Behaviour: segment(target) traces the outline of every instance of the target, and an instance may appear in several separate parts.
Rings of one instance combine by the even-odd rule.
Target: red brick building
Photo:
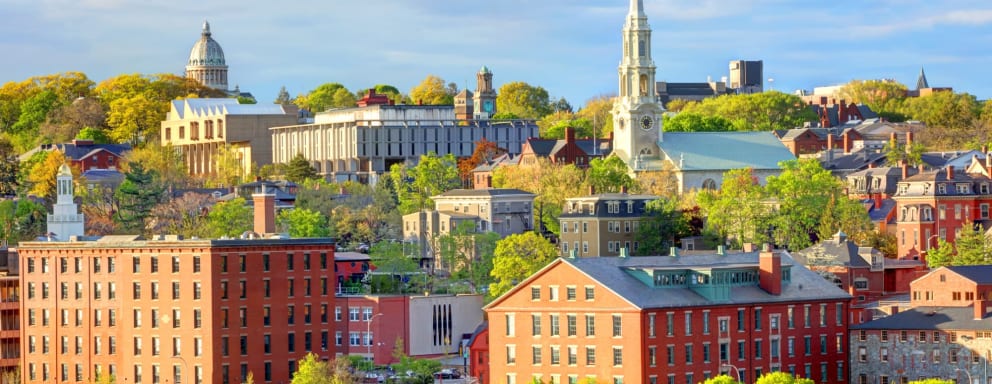
[[[469,348],[469,363],[468,376],[477,378],[480,384],[486,384],[491,383],[489,372],[490,363],[489,350],[489,336],[488,323],[482,323],[473,335],[468,344]]]
[[[988,369],[992,354],[992,315],[988,312],[992,299],[992,265],[970,266],[941,267],[912,282],[910,308],[876,320],[853,326],[850,332],[852,381],[858,384],[885,383],[901,383],[929,378],[935,378],[973,384],[990,383],[992,375]]]
[[[22,268],[20,290],[25,293],[20,308],[25,320],[20,332],[22,377],[25,383],[60,382],[82,383],[110,373],[118,383],[239,383],[251,371],[258,382],[288,382],[299,360],[312,351],[327,360],[336,354],[332,341],[330,312],[335,308],[334,240],[330,239],[286,239],[264,238],[272,223],[274,195],[255,195],[256,219],[256,235],[251,239],[215,240],[184,240],[174,235],[148,240],[135,236],[108,236],[93,240],[60,242],[23,242],[17,247]]]
[[[19,306],[20,296],[18,270],[16,262],[17,254],[5,246],[0,244],[0,374],[15,371],[20,365],[20,331],[21,323]]]
[[[893,197],[897,205],[896,232],[898,248],[898,255],[902,258],[918,258],[923,261],[925,252],[936,245],[939,238],[953,244],[957,234],[965,223],[977,223],[990,219],[989,209],[992,204],[992,179],[980,173],[966,173],[949,166],[943,170],[924,172],[906,178],[899,182],[896,193]]]
[[[590,138],[576,139],[574,128],[565,128],[565,139],[552,139],[528,138],[522,147],[518,164],[523,165],[531,165],[536,164],[538,158],[546,158],[555,164],[573,164],[580,168],[587,168],[592,159],[605,157],[612,152],[612,136],[607,138]]]
[[[61,151],[70,162],[71,166],[84,172],[91,169],[110,170],[114,170],[119,168],[120,160],[124,153],[131,150],[130,144],[95,144],[92,140],[74,139],[70,143],[56,144],[45,144],[37,148],[36,150],[46,151],[57,150]]]
[[[780,369],[823,383],[847,382],[847,308],[850,296],[818,275],[794,262],[786,253],[767,249],[762,252],[665,257],[559,258],[487,306],[489,326],[490,375],[493,382],[513,384],[530,382],[534,377],[551,383],[574,383],[590,377],[602,382],[691,384],[725,373],[740,374],[745,382],[753,382],[762,374]]]

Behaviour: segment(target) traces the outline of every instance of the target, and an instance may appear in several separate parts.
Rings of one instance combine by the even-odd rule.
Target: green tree
[[[307,180],[315,179],[318,177],[316,169],[311,165],[309,161],[302,153],[298,153],[285,167],[285,176],[287,180],[297,183],[302,183]]]
[[[689,112],[683,112],[673,116],[665,115],[663,118],[663,127],[665,132],[720,132],[733,131],[734,128],[731,122],[722,116],[708,116],[697,113]]]
[[[908,384],[955,384],[955,380],[948,380],[933,378],[928,378],[930,379],[908,381]]]
[[[354,106],[354,95],[349,91],[340,83],[333,82],[323,84],[312,90],[306,96],[298,97],[296,102],[299,107],[317,113],[332,108],[341,108]],[[350,98],[342,96],[345,92],[350,96]]]
[[[520,234],[513,234],[497,242],[493,258],[493,268],[490,274],[493,279],[489,287],[489,294],[491,298],[496,298],[507,292],[514,286],[550,263],[557,257],[558,249],[542,236],[534,232],[527,232]]]
[[[95,98],[80,98],[50,111],[46,120],[39,128],[41,136],[47,141],[58,143],[69,141],[78,135],[82,129],[89,127],[97,130],[101,130],[106,127],[106,112],[102,104]]]
[[[440,77],[433,75],[428,75],[422,82],[410,90],[409,95],[412,103],[416,104],[431,105],[453,105],[456,91],[445,85],[445,81]]]
[[[44,206],[29,199],[19,199],[17,200],[0,200],[0,242],[7,242],[15,245],[18,241],[30,240],[36,237],[44,234],[47,221],[47,210]]]
[[[231,200],[218,203],[209,211],[207,218],[207,233],[214,238],[225,237],[236,238],[246,231],[251,230],[253,225],[253,209],[247,205],[244,198],[238,197]]]
[[[112,142],[105,130],[88,126],[81,129],[75,138],[83,140],[92,140],[96,144],[108,144]]]
[[[942,238],[938,238],[936,246],[929,249],[926,253],[925,261],[930,269],[935,269],[944,266],[951,266],[954,258],[954,246]]]
[[[281,87],[273,104],[288,105],[292,104],[292,99],[285,86],[281,86]]]
[[[966,221],[955,238],[955,246],[956,254],[951,261],[951,264],[956,266],[967,265],[981,265],[992,264],[990,257],[992,254],[992,242],[981,229],[972,222]]]
[[[724,173],[721,189],[716,191],[710,190],[701,191],[697,197],[699,204],[707,218],[707,226],[718,231],[723,239],[731,239],[736,247],[746,242],[760,243],[767,240],[767,236],[764,232],[767,227],[770,211],[763,201],[765,197],[764,189],[759,185],[752,169],[747,168],[728,171]]]
[[[145,221],[149,216],[153,207],[161,201],[165,189],[155,180],[157,172],[153,170],[146,170],[141,163],[128,163],[128,170],[124,175],[124,180],[118,187],[114,196],[118,203],[118,208],[115,218],[123,230],[129,233],[141,233],[145,228]]]
[[[895,167],[900,166],[902,161],[906,161],[908,166],[915,167],[922,164],[922,155],[925,150],[923,144],[916,142],[910,145],[908,149],[903,145],[894,140],[891,140],[884,146],[882,151],[886,154],[886,161],[888,166]]]
[[[329,231],[327,218],[319,212],[303,208],[296,208],[284,210],[278,214],[278,221],[288,229],[290,237],[295,238],[308,238],[325,237],[329,236]]]
[[[647,203],[644,217],[638,226],[635,237],[639,245],[634,252],[638,256],[657,255],[668,255],[671,247],[675,245],[677,239],[689,234],[690,228],[688,218],[681,211],[678,200],[661,198]]]
[[[705,116],[719,116],[731,122],[734,131],[763,131],[783,129],[790,129],[816,119],[815,115],[798,96],[775,91],[761,93],[728,95],[705,99],[700,102],[689,103],[683,108],[681,113],[694,113]]]
[[[756,384],[816,384],[813,380],[806,378],[801,378],[786,372],[772,372],[763,374],[760,378],[757,379]]]
[[[51,206],[56,201],[56,185],[57,175],[61,166],[68,163],[68,161],[61,151],[55,150],[43,152],[42,160],[33,164],[27,177],[27,181],[30,187],[29,193],[46,200],[47,205]],[[74,177],[74,181],[78,180],[80,174],[78,169],[73,168],[72,172]]]
[[[338,384],[333,379],[333,373],[329,363],[322,361],[315,353],[308,353],[303,359],[298,362],[298,366],[292,377],[291,384]]]
[[[399,203],[399,209],[402,214],[415,212],[421,209],[433,207],[433,202],[429,197],[457,188],[462,185],[455,157],[451,153],[440,157],[432,151],[421,156],[416,166],[394,164],[389,172],[394,185],[398,187],[396,192]]]
[[[585,171],[572,164],[553,164],[547,159],[539,159],[533,164],[523,164],[513,167],[498,167],[493,175],[493,185],[497,188],[516,188],[536,194],[534,205],[537,222],[541,223],[543,231],[549,231],[556,234],[560,232],[558,218],[567,198],[582,196],[588,193],[588,188]]]
[[[830,171],[824,169],[816,159],[807,158],[781,162],[782,174],[768,178],[766,188],[769,196],[778,200],[779,208],[774,220],[775,238],[781,244],[787,244],[790,249],[803,249],[811,245],[813,237],[821,227],[824,209],[832,200],[847,199],[843,194],[843,183],[833,176]]]
[[[589,185],[595,188],[596,193],[615,193],[620,192],[623,187],[628,190],[632,190],[639,185],[629,174],[629,169],[624,161],[616,156],[611,156],[606,158],[596,158],[590,161],[587,176],[587,181]]]
[[[902,103],[906,98],[907,92],[907,88],[904,84],[891,80],[854,80],[844,85],[838,92],[839,96],[846,101],[867,105],[873,111],[894,121],[901,121],[902,117],[899,111]]]
[[[181,188],[190,184],[190,180],[186,165],[182,157],[171,144],[162,145],[156,142],[151,142],[125,153],[121,162],[123,166],[122,172],[126,172],[129,170],[128,165],[133,163],[140,164],[146,169],[156,170],[154,176],[156,181],[160,184]]]
[[[612,95],[600,95],[587,100],[585,105],[576,112],[576,116],[592,122],[592,126],[593,134],[589,137],[609,137],[613,130],[612,110],[615,97]]]
[[[40,126],[45,122],[51,112],[59,107],[57,95],[51,91],[43,91],[28,99],[20,104],[20,113],[18,119],[12,126],[10,130],[14,144],[20,152],[24,152],[34,147],[39,143],[39,138]]]
[[[585,118],[576,117],[573,113],[553,113],[547,115],[537,123],[541,128],[541,137],[551,139],[565,139],[566,128],[574,129],[576,138],[590,138],[594,136],[592,121]]]
[[[515,81],[503,84],[499,90],[496,101],[498,111],[511,113],[525,119],[539,119],[552,112],[552,109],[547,90],[539,86],[533,86],[524,82]]]
[[[965,93],[955,93],[949,92],[939,92],[923,97],[907,98],[903,104],[903,113],[912,119],[921,121],[927,125],[927,129],[921,131],[919,137],[921,142],[930,150],[958,149],[967,147],[976,148],[992,140],[992,133],[988,130],[978,130],[983,125],[980,118],[982,109],[975,96]]]
[[[206,225],[207,219],[205,212],[215,203],[213,198],[206,194],[187,192],[181,196],[161,202],[152,208],[146,229],[152,233],[165,233],[182,235],[186,237],[208,237]],[[87,213],[87,223],[92,217],[85,208],[94,204],[85,204],[83,213]],[[87,198],[83,202],[89,202]]]
[[[376,274],[371,276],[369,283],[373,294],[399,294],[410,290],[403,290],[403,277],[418,272],[423,273],[413,257],[417,252],[416,245],[390,241],[384,241],[373,244],[369,252],[370,262],[376,266]]]
[[[162,101],[151,98],[145,94],[139,94],[133,96],[117,99],[110,102],[108,110],[108,124],[111,128],[109,135],[116,142],[136,144],[141,143],[147,138],[158,136],[158,128],[165,113]]]
[[[725,374],[723,374],[707,379],[702,384],[739,384],[740,382],[734,378]]]
[[[244,380],[243,384],[254,384],[253,372],[251,371],[249,371],[246,376],[245,381]]]
[[[436,255],[440,257],[445,268],[449,270],[452,279],[467,281],[473,293],[479,292],[481,287],[487,287],[491,281],[490,276],[493,266],[493,259],[496,246],[500,240],[500,234],[493,232],[476,232],[474,223],[468,221],[457,224],[453,230],[448,233],[440,235],[436,241],[438,245]]]
[[[18,178],[20,162],[16,153],[11,143],[4,138],[0,137],[0,196],[8,196],[15,195],[19,186]]]

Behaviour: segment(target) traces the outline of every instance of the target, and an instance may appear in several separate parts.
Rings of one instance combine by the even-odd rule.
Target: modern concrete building
[[[334,346],[328,346],[330,323],[326,315],[334,305],[334,243],[332,239],[276,239],[253,235],[248,239],[216,240],[186,240],[170,235],[148,240],[135,236],[108,236],[96,239],[82,238],[66,242],[33,241],[19,243],[19,264],[25,266],[19,289],[26,293],[20,308],[26,320],[20,331],[22,379],[26,383],[89,383],[101,375],[112,375],[118,383],[230,383],[243,382],[250,371],[261,382],[289,382],[299,360],[311,351],[326,359],[335,356]],[[273,232],[274,195],[256,195],[256,234]]]
[[[561,228],[559,241],[562,256],[567,256],[574,252],[577,257],[610,256],[618,256],[624,248],[628,254],[632,255],[638,250],[638,242],[636,236],[641,220],[647,215],[647,204],[660,197],[651,195],[635,195],[624,193],[607,193],[567,199],[559,217]]]
[[[334,310],[333,328],[336,355],[362,356],[380,365],[397,363],[393,353],[398,342],[402,342],[404,353],[412,357],[429,358],[458,355],[461,343],[483,322],[483,295],[337,295]]]
[[[239,104],[238,99],[228,98],[179,99],[172,101],[170,110],[161,126],[161,142],[172,146],[184,155],[191,176],[204,176],[217,172],[217,156],[222,147],[228,147],[236,153],[245,175],[251,174],[252,168],[272,163],[273,159],[271,127],[295,124],[297,120],[297,107],[277,104]],[[297,153],[293,153],[283,162],[287,162]]]
[[[478,114],[470,121],[456,116],[456,107],[449,105],[394,105],[370,102],[362,107],[335,109],[317,113],[313,124],[276,126],[272,128],[272,163],[287,163],[298,154],[303,154],[325,179],[338,181],[353,180],[363,182],[374,182],[378,176],[388,171],[392,165],[419,161],[420,156],[432,152],[439,155],[452,154],[457,157],[470,157],[475,149],[475,142],[483,138],[516,155],[526,139],[538,135],[538,126],[532,120],[482,120]]]
[[[728,87],[740,94],[744,94],[759,93],[763,92],[763,85],[764,81],[763,72],[763,61],[759,60],[757,61],[735,60],[729,62],[729,78]]]
[[[489,326],[489,374],[493,383],[527,383],[534,379],[555,383],[574,383],[589,377],[599,382],[695,384],[723,373],[739,375],[743,382],[752,383],[765,372],[784,371],[822,383],[848,382],[847,309],[850,296],[815,273],[794,262],[786,252],[768,249],[760,252],[677,256],[559,258],[486,306]]]
[[[992,315],[988,311],[992,298],[992,265],[940,267],[911,283],[911,308],[898,311],[887,317],[852,326],[850,334],[851,356],[851,378],[853,384],[898,383],[934,378],[972,384],[987,384],[992,382],[992,373],[989,369],[989,363],[992,358]]]

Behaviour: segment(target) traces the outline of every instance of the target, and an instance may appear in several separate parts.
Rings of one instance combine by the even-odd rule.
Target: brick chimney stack
[[[947,179],[949,180],[953,180],[954,178],[954,167],[953,165],[949,165],[948,167],[947,165]]]
[[[275,197],[274,193],[268,193],[263,189],[262,193],[257,193],[252,195],[254,206],[254,231],[260,235],[275,233]]]
[[[764,244],[762,251],[759,254],[759,283],[760,287],[770,294],[777,296],[782,293],[782,277],[780,251],[774,250],[770,244]]]
[[[901,180],[904,180],[908,178],[908,164],[906,160],[901,160],[900,163],[902,173],[901,176]]]
[[[852,145],[851,140],[849,133],[845,131],[842,135],[842,139],[844,152],[846,154],[850,153]]]
[[[910,153],[912,145],[913,145],[913,132],[909,131],[910,132],[906,132],[906,140],[905,151],[907,154]]]
[[[981,299],[974,300],[974,320],[980,320],[984,318],[987,312],[989,302]]]
[[[828,151],[833,149],[834,147],[834,138],[833,134],[828,134],[827,137],[827,149]]]
[[[565,139],[566,143],[571,143],[575,141],[575,129],[572,127],[566,127],[565,130]]]

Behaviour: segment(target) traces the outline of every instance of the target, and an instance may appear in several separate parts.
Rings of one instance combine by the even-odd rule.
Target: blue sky
[[[260,102],[272,102],[282,84],[295,96],[326,82],[339,82],[353,90],[381,83],[391,84],[406,92],[430,73],[474,90],[475,73],[483,64],[493,69],[495,86],[515,80],[545,87],[553,97],[564,97],[577,107],[595,95],[616,93],[616,70],[620,53],[621,29],[628,6],[628,0],[336,0],[270,1],[242,0],[4,0],[0,13],[0,53],[0,82],[71,70],[83,71],[96,82],[121,73],[181,73],[204,19],[210,20],[214,38],[224,47],[231,84],[254,93]],[[932,86],[950,86],[983,99],[992,98],[992,83],[985,72],[992,64],[992,4],[987,1],[877,0],[873,1],[711,0],[643,0],[653,33],[653,53],[659,81],[692,82],[726,76],[730,59],[763,60],[774,89],[786,91],[843,83],[853,79],[891,78],[913,87],[922,65]]]

